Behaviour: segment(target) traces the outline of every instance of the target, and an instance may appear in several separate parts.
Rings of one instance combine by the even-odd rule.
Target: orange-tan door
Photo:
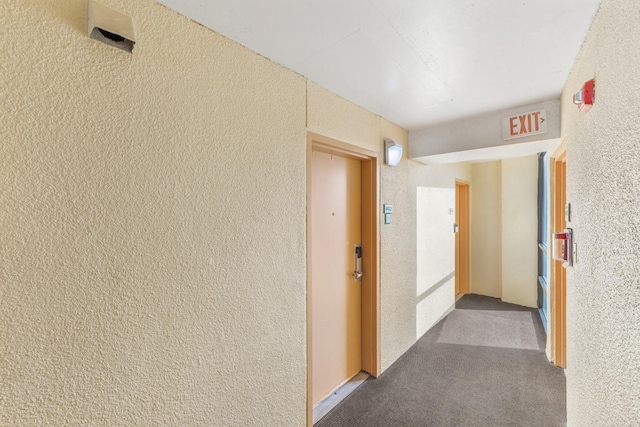
[[[312,401],[314,406],[361,370],[361,284],[354,279],[354,258],[355,246],[361,243],[361,162],[355,159],[313,150],[312,155],[311,188],[311,332]]]
[[[554,324],[555,346],[555,353],[554,358],[556,366],[566,368],[566,271],[561,261],[554,261],[554,288],[555,320]],[[565,207],[566,205],[566,151],[557,160],[555,164],[555,196],[554,219],[554,227],[557,232],[563,231],[566,227]]]
[[[461,182],[456,182],[456,206],[455,210],[456,222],[458,229],[455,238],[455,291],[457,297],[469,293],[469,234],[469,185]]]

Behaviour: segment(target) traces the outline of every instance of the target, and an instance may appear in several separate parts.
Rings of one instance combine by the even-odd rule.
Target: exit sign
[[[503,139],[506,140],[530,136],[533,135],[547,133],[547,113],[545,109],[535,111],[516,115],[509,117],[503,119]]]

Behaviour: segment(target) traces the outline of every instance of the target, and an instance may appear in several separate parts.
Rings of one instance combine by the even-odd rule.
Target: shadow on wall
[[[450,281],[450,280],[455,278],[455,271],[452,272],[446,276],[436,283],[431,286],[425,291],[421,294],[417,296],[416,301],[416,305],[418,305],[429,296],[443,285]]]
[[[453,232],[455,197],[455,188],[417,187],[417,216],[416,227],[417,249],[416,306],[416,340],[426,332],[439,320],[453,308],[455,300],[455,236]]]

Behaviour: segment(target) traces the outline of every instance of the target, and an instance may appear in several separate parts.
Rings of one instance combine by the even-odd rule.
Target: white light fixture
[[[402,158],[403,148],[401,144],[390,139],[384,139],[385,164],[392,166],[397,166]]]
[[[90,38],[100,41],[106,44],[125,51],[131,53],[135,44],[135,35],[131,17],[123,14],[95,0],[88,0],[88,34]]]

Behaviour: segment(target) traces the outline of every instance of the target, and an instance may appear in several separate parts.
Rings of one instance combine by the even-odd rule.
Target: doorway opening
[[[378,193],[379,180],[378,153],[367,150],[313,133],[308,133],[307,138],[307,424],[312,426],[314,408],[362,371],[375,377],[380,374],[379,280]]]

